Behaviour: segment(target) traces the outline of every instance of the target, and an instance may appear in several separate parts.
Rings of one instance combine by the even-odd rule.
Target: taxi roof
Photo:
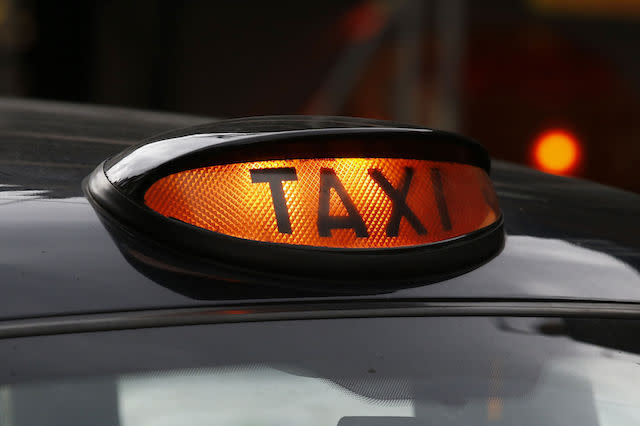
[[[53,315],[224,305],[243,303],[300,301],[363,300],[564,300],[640,302],[640,228],[636,225],[640,210],[640,196],[582,180],[553,176],[504,162],[494,161],[491,174],[503,212],[507,236],[504,249],[497,257],[472,272],[438,283],[362,296],[339,296],[330,292],[302,293],[289,288],[249,288],[240,284],[220,283],[209,299],[190,298],[188,286],[180,294],[160,285],[157,278],[134,267],[125,259],[82,192],[81,182],[100,162],[147,137],[173,129],[211,122],[209,118],[79,105],[6,99],[0,102],[0,225],[2,231],[0,281],[0,320]]]

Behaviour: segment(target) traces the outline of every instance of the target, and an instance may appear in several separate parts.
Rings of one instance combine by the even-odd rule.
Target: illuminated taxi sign
[[[85,192],[109,229],[117,235],[113,240],[136,240],[136,250],[123,249],[127,258],[145,263],[140,269],[157,268],[231,282],[254,279],[256,283],[288,283],[298,288],[308,285],[324,288],[332,282],[342,291],[410,285],[415,282],[435,281],[471,270],[497,254],[503,245],[502,217],[489,176],[490,162],[486,150],[476,143],[453,134],[426,129],[394,126],[388,123],[360,119],[313,117],[262,117],[222,121],[166,134],[126,150],[101,164],[85,182]]]
[[[154,183],[144,194],[144,203],[158,213],[204,229],[239,238],[264,242],[323,247],[368,249],[416,246],[447,240],[479,230],[495,223],[499,217],[496,199],[487,174],[480,168],[464,164],[396,158],[338,158],[334,159],[291,159],[228,164],[188,170],[166,176]]]

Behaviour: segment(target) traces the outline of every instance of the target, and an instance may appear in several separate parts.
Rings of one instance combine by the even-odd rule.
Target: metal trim
[[[41,317],[0,322],[0,339],[63,334],[196,325],[296,320],[337,319],[352,318],[395,317],[487,316],[620,318],[640,319],[640,303],[579,302],[571,301],[469,301],[455,302],[444,301],[422,302],[406,301],[388,302],[368,301],[348,302],[333,301],[320,303],[240,305],[219,307],[184,308]]]

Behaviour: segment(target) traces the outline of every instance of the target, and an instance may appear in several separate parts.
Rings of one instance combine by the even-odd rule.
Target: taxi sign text
[[[498,220],[499,213],[494,192],[487,175],[482,169],[466,164],[395,158],[342,158],[338,159],[310,159],[276,160],[219,165],[184,171],[164,177],[152,185],[145,194],[145,204],[159,213],[202,228],[235,237],[265,242],[323,247],[350,248],[389,248],[429,244],[467,234],[487,226]]]

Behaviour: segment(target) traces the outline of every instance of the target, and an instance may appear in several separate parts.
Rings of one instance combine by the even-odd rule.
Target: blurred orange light
[[[576,137],[567,131],[559,129],[554,129],[544,133],[534,142],[534,158],[536,166],[541,170],[549,173],[560,174],[569,174],[574,170],[578,164],[580,155],[580,145]]]

